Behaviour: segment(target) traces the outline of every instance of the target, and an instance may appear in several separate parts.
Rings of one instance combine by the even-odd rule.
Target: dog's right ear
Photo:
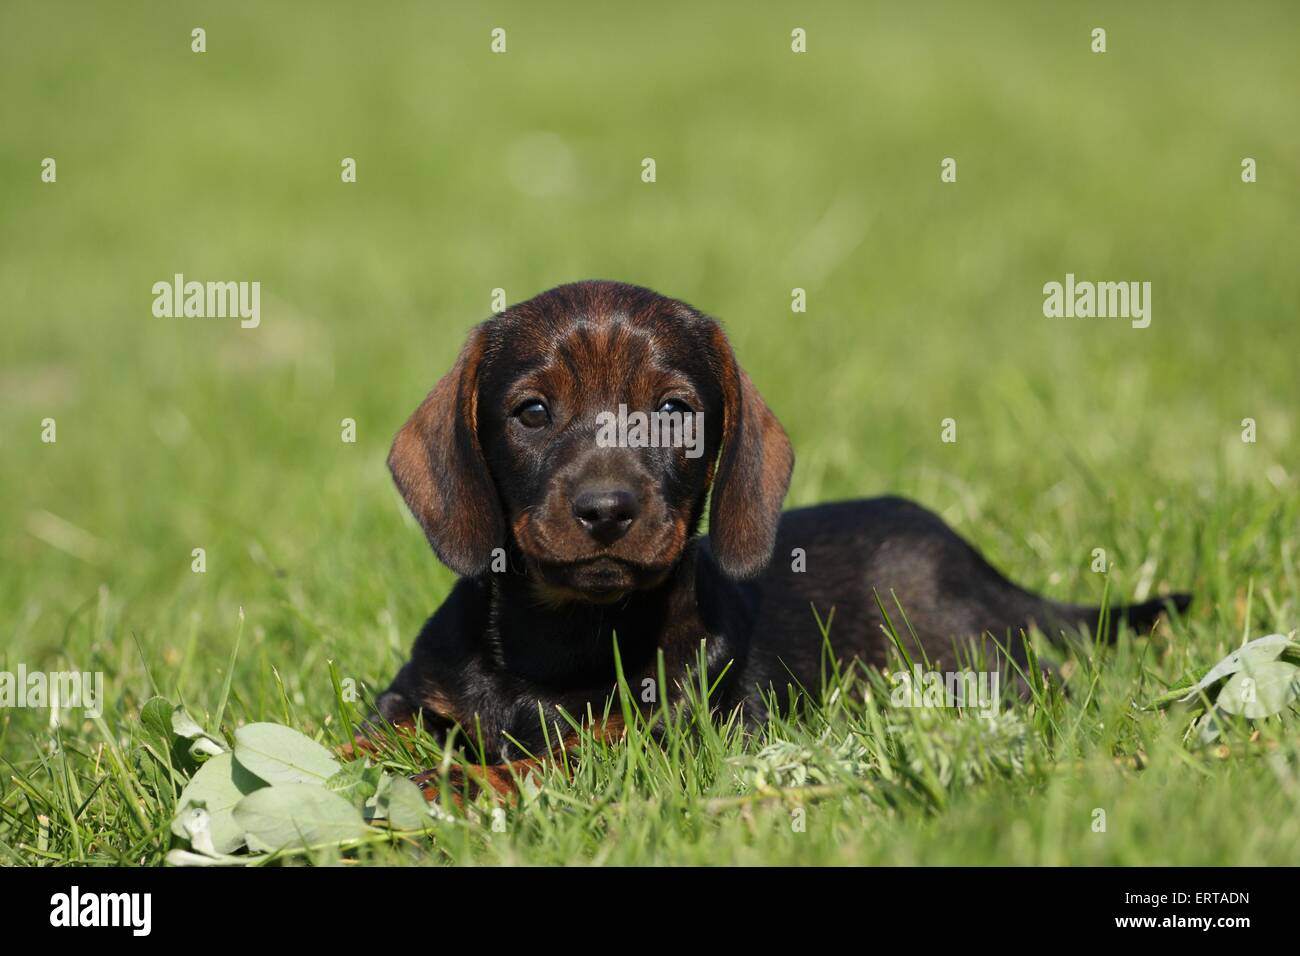
[[[472,577],[487,569],[494,549],[502,545],[505,527],[497,495],[482,452],[477,432],[478,374],[484,346],[482,327],[475,328],[451,371],[443,377],[396,435],[387,463],[404,500],[423,528],[437,557],[458,574]]]

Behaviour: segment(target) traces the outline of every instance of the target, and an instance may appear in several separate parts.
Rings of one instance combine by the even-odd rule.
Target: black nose
[[[631,492],[624,489],[604,489],[580,492],[573,500],[573,512],[577,520],[592,537],[603,545],[608,545],[619,539],[627,532],[637,515],[639,508],[636,496]]]

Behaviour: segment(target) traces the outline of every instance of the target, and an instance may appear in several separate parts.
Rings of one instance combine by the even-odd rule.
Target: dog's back
[[[760,661],[778,652],[788,668],[814,683],[819,673],[822,638],[818,620],[827,627],[830,646],[843,662],[855,657],[870,665],[885,663],[890,643],[881,607],[904,644],[915,654],[917,641],[932,664],[956,663],[956,646],[986,634],[1017,652],[1021,633],[1036,625],[1048,636],[1098,627],[1100,608],[1055,602],[1011,583],[934,513],[906,499],[892,496],[830,503],[783,513],[772,562],[757,583],[761,596],[751,651]],[[1181,611],[1191,599],[1179,593],[1166,599],[1110,609],[1111,633],[1123,620],[1136,630],[1148,629],[1168,602]]]

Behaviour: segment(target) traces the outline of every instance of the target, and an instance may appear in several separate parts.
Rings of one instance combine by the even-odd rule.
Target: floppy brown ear
[[[492,550],[502,543],[504,531],[500,505],[480,445],[477,432],[478,371],[483,349],[482,329],[475,329],[452,369],[438,383],[397,434],[387,461],[394,480],[406,503],[423,528],[438,558],[459,574],[472,577],[488,568]]]
[[[785,431],[735,359],[731,349],[720,330],[715,335],[715,346],[721,361],[724,419],[721,449],[710,505],[709,532],[713,553],[721,570],[734,579],[747,579],[760,573],[770,561],[781,511],[793,467],[793,452]]]

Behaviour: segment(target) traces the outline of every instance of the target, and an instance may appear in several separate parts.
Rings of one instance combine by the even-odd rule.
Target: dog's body
[[[780,512],[794,459],[784,432],[737,364],[717,323],[682,304],[643,289],[594,281],[559,287],[478,326],[459,361],[397,436],[390,462],[397,483],[443,561],[464,576],[416,640],[412,657],[377,703],[381,717],[398,724],[418,718],[436,732],[458,726],[470,742],[482,741],[484,758],[510,760],[554,746],[555,728],[603,711],[616,688],[615,636],[624,677],[635,695],[648,685],[677,702],[702,659],[713,678],[727,670],[709,703],[762,720],[767,691],[788,700],[787,686],[817,691],[823,674],[823,627],[831,615],[828,642],[838,660],[883,664],[888,648],[878,597],[905,641],[915,636],[932,662],[955,663],[955,650],[984,634],[1014,648],[1021,631],[1035,625],[1048,633],[1097,625],[1099,610],[1049,601],[1011,584],[930,511],[892,496]],[[673,448],[607,448],[594,441],[594,416],[618,407],[702,410],[706,453],[694,459]],[[1156,601],[1111,611],[1111,623],[1149,628],[1164,605]],[[710,536],[693,537],[709,499]],[[658,687],[660,653],[668,686]]]

